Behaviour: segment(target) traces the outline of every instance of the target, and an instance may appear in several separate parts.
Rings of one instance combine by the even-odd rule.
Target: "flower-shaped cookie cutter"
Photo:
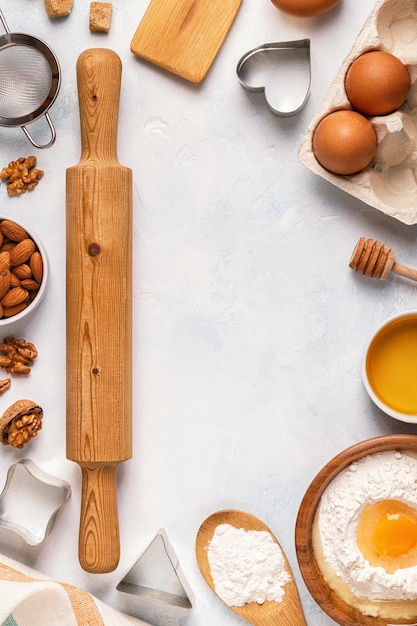
[[[70,486],[66,481],[47,474],[40,469],[30,459],[23,459],[9,468],[5,485],[0,496],[0,528],[6,528],[13,531],[19,535],[30,545],[38,545],[44,540],[51,530],[58,513],[69,497],[71,492]]]
[[[310,93],[311,77],[310,39],[303,39],[294,41],[267,43],[251,50],[242,56],[238,62],[236,70],[239,81],[244,88],[252,92],[264,92],[267,105],[275,115],[287,117],[298,113],[304,106]]]

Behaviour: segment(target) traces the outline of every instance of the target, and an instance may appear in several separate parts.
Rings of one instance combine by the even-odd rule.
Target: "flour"
[[[389,575],[382,567],[372,567],[359,550],[356,541],[356,531],[359,517],[365,506],[384,499],[396,499],[417,508],[417,459],[397,451],[387,451],[367,456],[352,464],[338,475],[330,484],[322,496],[318,511],[318,527],[323,557],[341,579],[349,585],[354,595],[372,600],[396,600],[417,599],[417,566],[400,569]]]
[[[269,532],[239,529],[227,524],[220,524],[216,529],[208,548],[208,559],[216,593],[228,606],[240,607],[247,603],[256,602],[261,605],[267,600],[280,602],[285,595],[284,585],[290,582],[291,578],[285,567],[285,559],[279,546],[273,539]]]

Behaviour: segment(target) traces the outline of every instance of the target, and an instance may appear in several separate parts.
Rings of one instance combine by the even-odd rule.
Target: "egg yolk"
[[[372,567],[382,566],[388,574],[392,574],[398,569],[411,567],[417,564],[417,509],[397,500],[382,500],[366,507],[362,512],[360,516],[356,534],[357,544],[363,555],[369,562]]]

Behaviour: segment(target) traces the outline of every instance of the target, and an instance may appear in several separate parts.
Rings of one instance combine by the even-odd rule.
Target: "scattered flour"
[[[260,531],[239,529],[227,524],[220,524],[216,529],[208,548],[208,559],[216,593],[228,606],[240,607],[247,603],[255,602],[261,604],[268,600],[280,602],[285,594],[283,586],[292,580],[285,567],[285,559],[279,546],[267,531]]]
[[[384,499],[397,499],[417,508],[417,459],[397,451],[385,451],[380,453],[369,455],[352,464],[338,475],[330,484],[322,495],[317,514],[319,534],[324,558],[342,580],[349,585],[354,595],[372,600],[410,600],[417,599],[417,566],[395,570],[394,574],[389,574],[381,567],[372,567],[359,550],[356,541],[356,533],[359,517],[365,506]]]

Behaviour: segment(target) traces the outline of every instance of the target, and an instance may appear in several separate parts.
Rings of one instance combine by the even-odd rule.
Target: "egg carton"
[[[408,225],[417,224],[417,4],[415,0],[378,0],[355,41],[349,53],[343,61],[299,147],[299,160],[310,170],[344,191],[388,215]],[[373,125],[377,136],[377,149],[374,159],[366,168],[354,175],[342,176],[331,173],[321,166],[316,159],[312,147],[312,138],[315,129],[320,120],[328,114],[339,109],[352,109],[344,87],[345,74],[352,61],[361,54],[374,48],[393,54],[406,65],[410,75],[410,89],[406,101],[393,113],[383,116],[367,117]]]

